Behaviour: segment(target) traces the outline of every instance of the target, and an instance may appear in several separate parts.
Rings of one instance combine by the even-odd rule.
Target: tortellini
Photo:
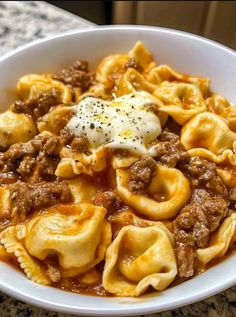
[[[187,83],[194,84],[200,89],[204,97],[208,95],[209,91],[209,86],[210,82],[208,78],[200,77],[195,77],[184,74],[179,73],[175,71],[170,67],[167,65],[159,65],[149,70],[151,71],[147,73],[146,77],[148,81],[156,85],[162,83],[163,81],[167,81],[171,82],[175,81],[179,82],[183,82]]]
[[[107,160],[109,149],[105,148],[106,147],[101,147],[97,150],[92,151],[89,154],[76,152],[75,154],[70,148],[64,147],[60,153],[61,159],[60,163],[59,163],[55,172],[55,175],[64,178],[71,178],[77,175],[83,174],[92,175],[96,172],[103,171],[107,166]]]
[[[182,129],[181,134],[181,142],[188,151],[190,156],[198,156],[206,158],[211,161],[218,163],[224,162],[229,160],[231,164],[236,165],[236,161],[234,151],[234,143],[236,139],[236,133],[231,131],[226,120],[215,114],[209,112],[205,112],[197,115],[189,121],[187,123]]]
[[[9,227],[0,234],[0,240],[6,249],[8,253],[14,253],[27,277],[42,284],[49,284],[50,282],[42,267],[38,263],[35,259],[40,260],[44,260],[51,255],[57,255],[59,264],[62,269],[65,276],[74,276],[87,271],[103,260],[107,247],[111,241],[111,231],[110,226],[105,220],[106,209],[86,203],[82,204],[65,206],[58,206],[48,210],[48,212],[34,217],[26,223]]]
[[[197,256],[199,261],[205,265],[215,258],[221,257],[225,255],[225,254],[229,248],[236,240],[236,215],[234,212],[232,215],[224,220],[217,232],[210,246],[203,249],[198,249],[197,252]]]
[[[16,143],[22,142],[26,142],[33,138],[37,133],[37,130],[32,118],[31,118],[25,114],[15,113],[11,111],[7,111],[5,112],[0,114],[0,147],[4,148],[5,149],[12,145]]]
[[[212,96],[206,99],[206,103],[208,111],[212,112],[226,119],[229,123],[229,128],[235,132],[236,132],[236,105],[231,105],[230,102],[221,96],[217,94],[213,94]]]
[[[137,42],[133,49],[127,54],[121,54],[111,55],[103,59],[101,63],[97,66],[96,77],[97,81],[101,84],[107,89],[111,89],[117,81],[122,74],[125,73],[127,67],[126,66],[130,59],[133,59],[136,64],[141,68],[140,71],[143,72],[148,69],[155,65],[152,55],[150,53],[144,46],[141,42]]]
[[[157,224],[155,223],[157,222],[144,219],[137,216],[130,210],[128,209],[126,209],[117,213],[112,214],[109,218],[109,222],[110,222],[112,227],[113,237],[116,237],[119,232],[124,226],[131,225],[139,227],[146,227],[151,226]]]
[[[116,154],[112,156],[111,160],[111,164],[114,169],[126,168],[130,166],[135,162],[139,160],[139,156],[131,155],[127,156],[123,156],[120,154]]]
[[[174,83],[164,82],[157,87],[157,89],[153,93],[154,96],[160,100],[164,104],[159,107],[159,111],[167,114],[171,116],[178,124],[182,125],[184,124],[195,115],[202,112],[206,110],[206,106],[202,94],[200,90],[197,86],[191,84],[183,83]]]
[[[96,75],[96,79],[101,83],[107,88],[112,88],[114,84],[114,82],[120,74],[124,72],[124,66],[128,61],[130,56],[126,55],[112,55],[103,59],[103,60],[99,65],[97,69]]]
[[[9,194],[10,196],[9,190],[3,187],[0,187],[0,220],[2,216],[3,217],[4,217],[10,214],[11,210],[11,206],[10,199]],[[1,224],[0,227],[1,229]]]
[[[153,57],[146,47],[144,46],[142,42],[138,41],[132,49],[128,52],[130,58],[134,58],[135,62],[139,65],[140,65],[143,70],[147,71],[153,67],[155,66],[155,61],[154,63]]]
[[[130,176],[128,170],[122,169],[117,169],[116,173],[117,179],[117,191],[124,202],[135,209],[139,213],[153,220],[158,220],[171,218],[175,216],[182,206],[183,208],[190,196],[190,186],[188,180],[179,170],[162,166],[157,164],[156,167],[156,173],[153,177],[147,192],[148,196],[136,194],[131,192],[128,185],[129,184]]]
[[[100,83],[96,83],[96,84],[90,87],[89,92],[85,93],[79,98],[78,97],[78,102],[80,102],[84,97],[91,96],[103,99],[104,100],[111,100],[113,98],[111,93],[109,89],[107,89],[104,85]]]
[[[173,237],[170,231],[159,221],[156,225],[144,228],[140,228],[135,226],[124,226],[108,248],[106,256],[106,262],[103,275],[103,287],[109,292],[118,296],[138,296],[143,293],[150,286],[160,291],[166,288],[174,279],[177,273],[177,269],[173,246]]]
[[[80,175],[72,179],[67,180],[67,183],[70,189],[71,195],[72,195],[73,203],[77,204],[83,202],[88,202],[93,200],[96,194],[96,190],[97,190],[93,183],[91,178],[86,178],[86,176],[84,175]]]
[[[74,107],[72,106],[59,105],[55,107],[54,107],[46,114],[42,117],[40,117],[37,121],[37,125],[39,132],[48,131],[58,135],[60,132],[60,130],[64,128],[68,122],[73,112]]]
[[[17,84],[17,90],[20,97],[24,100],[28,99],[29,98],[36,97],[42,93],[49,91],[53,88],[55,88],[59,90],[61,94],[61,102],[66,103],[67,103],[71,102],[72,98],[72,93],[70,89],[64,84],[62,82],[52,79],[51,75],[43,74],[44,75],[32,74],[28,74],[22,77],[21,77]]]
[[[130,68],[121,76],[117,82],[116,89],[116,96],[122,96],[127,94],[134,93],[138,90],[142,91],[146,91],[150,93],[154,92],[156,88],[156,86],[146,81],[142,74],[141,74],[137,71],[134,69]]]

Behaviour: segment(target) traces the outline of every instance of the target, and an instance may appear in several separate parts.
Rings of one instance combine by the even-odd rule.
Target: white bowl
[[[236,52],[221,45],[203,38],[182,32],[162,28],[125,26],[116,26],[114,27],[99,27],[76,31],[68,32],[42,40],[33,42],[4,56],[0,60],[0,104],[4,111],[13,98],[13,91],[19,77],[28,73],[54,72],[69,64],[77,59],[87,59],[93,69],[101,59],[109,54],[126,52],[133,46],[136,41],[141,40],[153,54],[157,62],[171,65],[177,71],[209,77],[212,81],[212,89],[232,100],[236,101]],[[206,272],[190,280],[159,293],[137,298],[108,298],[80,295],[36,284],[28,280],[23,274],[4,263],[0,263],[0,290],[12,296],[24,301],[50,310],[87,315],[115,316],[143,314],[162,311],[171,309],[198,301],[217,293],[236,284],[236,254],[229,257],[219,265],[213,267]]]

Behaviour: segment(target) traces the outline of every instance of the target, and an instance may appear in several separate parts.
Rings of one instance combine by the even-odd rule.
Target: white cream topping
[[[91,149],[95,149],[103,145],[110,148],[126,149],[140,155],[147,153],[147,145],[149,144],[157,138],[161,132],[161,127],[159,118],[148,107],[148,105],[157,104],[157,100],[152,96],[145,92],[138,92],[134,94],[128,94],[110,101],[105,101],[99,98],[89,97],[84,98],[79,104],[75,106],[74,115],[68,123],[66,127],[76,136],[86,135],[90,141]]]

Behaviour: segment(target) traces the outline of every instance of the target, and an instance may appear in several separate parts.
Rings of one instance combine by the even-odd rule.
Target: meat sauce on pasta
[[[102,296],[138,296],[150,290],[162,291],[168,287],[197,275],[225,257],[229,250],[235,250],[236,230],[236,107],[219,95],[211,92],[208,79],[179,73],[169,66],[157,64],[150,53],[141,42],[137,42],[129,53],[113,55],[104,58],[94,72],[90,71],[86,61],[77,61],[70,67],[56,74],[27,74],[19,79],[17,86],[18,99],[0,117],[0,259],[14,266],[17,264],[27,277],[34,282],[80,293]]]

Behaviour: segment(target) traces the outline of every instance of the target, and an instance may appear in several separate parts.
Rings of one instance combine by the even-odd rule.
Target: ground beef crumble
[[[55,266],[50,264],[47,265],[48,267],[46,271],[46,274],[53,283],[56,283],[60,281],[62,277],[61,270],[60,272],[59,266]]]
[[[41,94],[36,98],[37,97],[30,98],[25,101],[19,100],[15,101],[15,102],[12,107],[12,111],[18,113],[23,113],[28,114],[33,117],[34,121],[35,120],[44,115],[49,111],[51,107],[58,105],[61,101],[61,94],[59,90],[55,88],[53,88],[49,91],[45,92]]]
[[[74,137],[74,136],[66,127],[64,128],[60,131],[60,137],[59,135],[60,143],[63,145],[67,145],[71,144],[72,141]]]
[[[73,141],[71,143],[71,147],[72,151],[79,152],[84,152],[88,151],[89,147],[90,143],[89,145],[89,140],[87,136],[86,135],[82,135],[79,137],[74,137]]]
[[[35,173],[35,177],[39,179],[44,178],[48,176],[53,176],[58,162],[59,156],[59,145],[60,147],[59,139],[56,135],[47,134],[43,135],[38,135],[30,141],[25,143],[18,143],[11,146],[5,153],[1,153],[0,158],[0,165],[1,173],[9,173],[13,173],[24,181],[28,180],[30,175],[31,177],[33,173]]]
[[[146,194],[146,192],[156,171],[156,164],[154,160],[151,157],[147,156],[143,156],[140,160],[134,163],[129,169],[130,175],[129,190],[137,194]]]
[[[124,205],[121,199],[118,195],[116,191],[115,190],[113,191],[103,191],[98,193],[95,198],[93,202],[96,205],[101,206],[107,209],[108,213],[107,212],[107,217],[117,211],[121,209]]]
[[[227,188],[224,183],[218,175],[216,170],[216,166],[214,163],[210,162],[203,158],[197,157],[193,157],[183,161],[179,164],[178,168],[190,179],[192,187],[197,188],[204,188],[216,195],[220,195],[224,197],[228,197],[228,192]]]
[[[66,69],[64,69],[59,73],[53,76],[53,78],[66,84],[72,87],[80,87],[82,90],[82,92],[85,92],[93,83],[95,79],[95,73],[89,71],[88,62],[86,61],[76,61],[72,66]]]
[[[10,185],[10,198],[12,206],[12,210],[13,214],[17,213],[23,217],[29,213],[30,211],[37,210],[56,204],[69,202],[71,198],[70,190],[67,184],[63,182],[40,182],[33,184],[26,183],[18,181],[14,184]]]
[[[156,147],[155,150],[154,157],[156,161],[161,163],[169,167],[176,167],[177,163],[183,160],[188,159],[189,156],[187,152],[184,148],[180,141],[179,136],[174,133],[167,130],[164,130],[158,138],[159,142]]]

